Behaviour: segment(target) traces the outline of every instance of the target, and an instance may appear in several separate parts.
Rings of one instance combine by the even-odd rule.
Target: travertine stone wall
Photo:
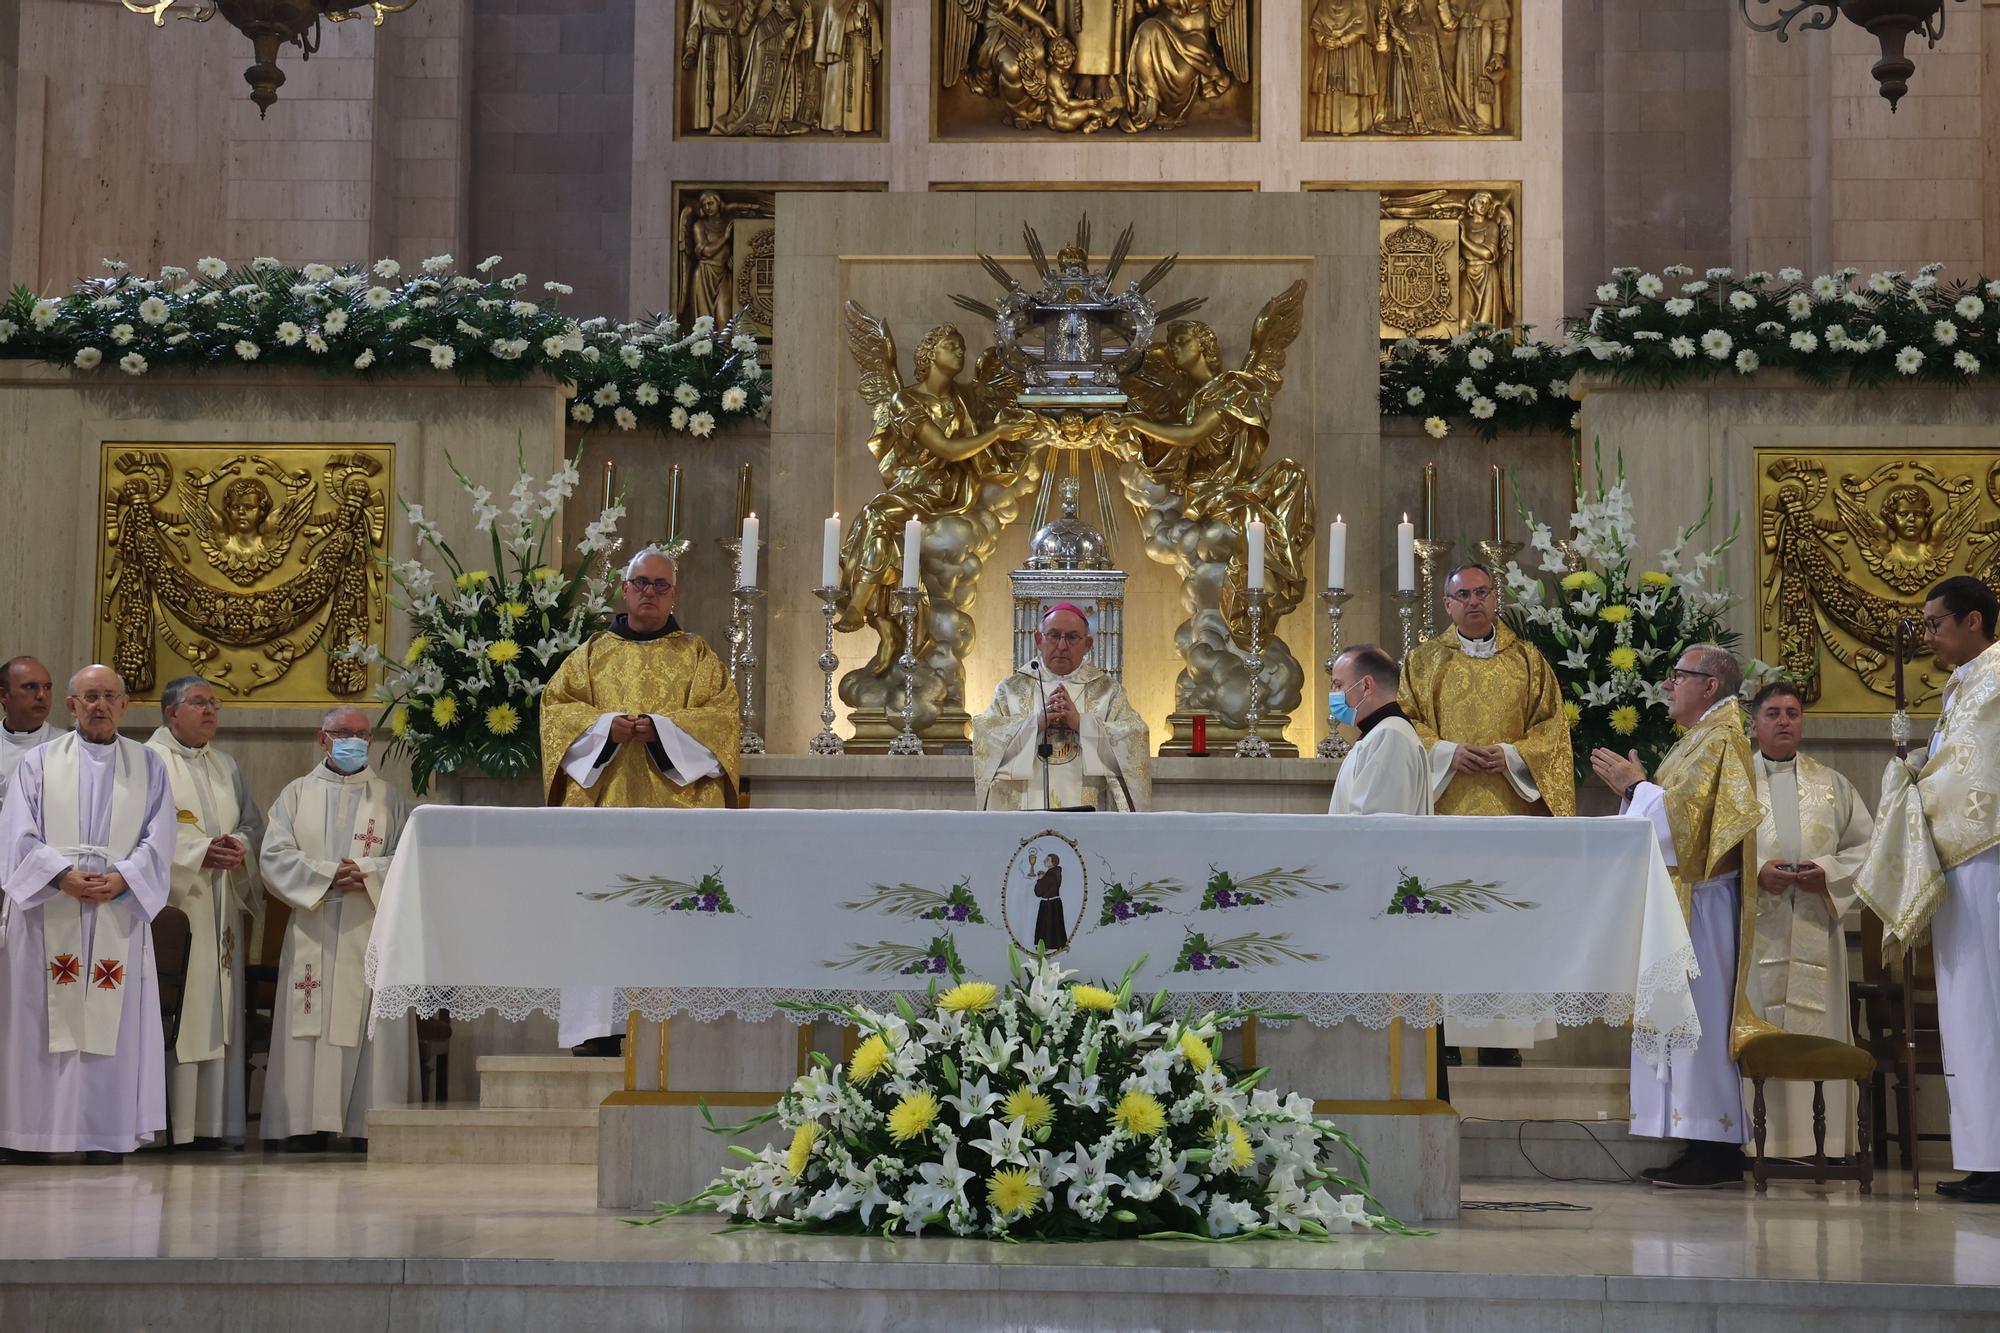
[[[471,134],[471,20],[469,0],[447,0],[440,4],[422,3],[400,18],[416,20],[384,27],[376,36],[376,81],[375,172],[370,210],[373,254],[397,256],[466,255],[471,200],[468,193]]]

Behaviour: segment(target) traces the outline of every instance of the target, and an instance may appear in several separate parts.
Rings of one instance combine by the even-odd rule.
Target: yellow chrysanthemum
[[[529,613],[529,605],[523,602],[510,600],[501,604],[499,609],[509,616],[516,619],[524,617]]]
[[[1071,997],[1078,1008],[1086,1011],[1107,1012],[1116,1007],[1117,999],[1115,992],[1089,985],[1079,984],[1071,986]]]
[[[919,1092],[902,1098],[889,1114],[888,1125],[893,1140],[897,1143],[904,1143],[926,1132],[936,1120],[939,1112],[939,1102],[931,1092]]]
[[[1192,1032],[1183,1032],[1178,1044],[1180,1051],[1197,1073],[1205,1072],[1214,1064],[1214,1056],[1206,1042]]]
[[[487,658],[497,664],[504,664],[516,660],[520,655],[520,645],[512,639],[500,639],[489,645],[486,651]]]
[[[1135,1137],[1153,1137],[1164,1129],[1166,1121],[1165,1112],[1159,1101],[1149,1094],[1136,1090],[1124,1094],[1113,1111],[1114,1124]]]
[[[1569,591],[1596,590],[1602,587],[1602,582],[1598,575],[1589,571],[1578,571],[1566,575],[1561,581],[1562,588]]]
[[[511,704],[503,703],[489,708],[485,715],[486,728],[491,735],[502,736],[511,734],[519,728],[521,718]]]
[[[1582,717],[1582,710],[1580,705],[1575,702],[1564,702],[1563,708],[1566,721],[1569,726],[1573,728],[1580,724]]]
[[[818,1135],[818,1126],[812,1122],[806,1122],[797,1127],[788,1150],[786,1163],[789,1174],[796,1178],[803,1173]]]
[[[458,702],[454,696],[446,695],[439,695],[431,702],[430,709],[433,720],[439,727],[448,727],[456,721],[459,709]]]
[[[1619,624],[1630,618],[1631,610],[1629,606],[1615,604],[1602,607],[1598,613],[1599,619],[1610,624]]]
[[[422,635],[417,635],[411,641],[405,655],[404,661],[405,665],[414,665],[424,657],[430,645],[429,637]]]
[[[538,566],[530,573],[531,580],[538,582],[548,582],[561,577],[560,570],[546,566]]]
[[[1637,730],[1639,723],[1639,714],[1636,706],[1626,705],[1612,710],[1609,720],[1613,730],[1621,736],[1629,736]]]
[[[406,705],[398,705],[392,709],[389,721],[392,735],[398,738],[402,737],[406,734],[409,724],[409,711]]]
[[[980,1012],[992,1007],[998,996],[998,987],[992,983],[980,982],[966,982],[953,987],[940,996],[938,1002],[940,1008],[949,1011]]]
[[[460,574],[455,580],[456,586],[462,591],[466,591],[476,586],[490,582],[492,576],[489,571],[481,570],[471,570]]]
[[[1038,1208],[1046,1192],[1034,1171],[1023,1166],[995,1172],[988,1185],[988,1201],[998,1216],[1003,1219],[1029,1215]]]
[[[1233,1118],[1217,1117],[1214,1122],[1212,1132],[1218,1142],[1219,1154],[1225,1169],[1240,1170],[1251,1165],[1254,1159],[1254,1152],[1248,1136],[1239,1122]]]
[[[1029,1131],[1040,1129],[1053,1119],[1053,1105],[1046,1095],[1030,1087],[1024,1086],[1014,1090],[1002,1103],[1002,1114],[1007,1120],[1021,1119]]]
[[[1620,646],[1612,649],[1607,656],[1608,663],[1615,671],[1628,672],[1635,670],[1638,664],[1638,656],[1636,650],[1629,646]]]
[[[890,1050],[884,1038],[879,1034],[872,1034],[858,1045],[850,1061],[849,1076],[853,1082],[860,1084],[868,1082],[887,1070],[890,1064]]]
[[[1664,572],[1656,571],[1645,571],[1640,576],[1640,582],[1644,585],[1663,588],[1671,586],[1673,582],[1672,577]]]

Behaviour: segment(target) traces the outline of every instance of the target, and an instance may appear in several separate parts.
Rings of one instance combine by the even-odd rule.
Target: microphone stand
[[[1052,742],[1048,739],[1046,714],[1048,704],[1041,660],[1037,658],[1031,660],[1038,688],[1038,697],[1041,711],[1038,717],[1038,740],[1036,751],[1040,764],[1044,797],[1044,811],[1052,806],[1050,769],[1049,764],[1053,750]]]

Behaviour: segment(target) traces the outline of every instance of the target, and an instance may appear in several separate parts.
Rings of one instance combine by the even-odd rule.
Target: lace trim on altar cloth
[[[1249,1007],[1295,1016],[1320,1028],[1351,1021],[1379,1030],[1394,1021],[1425,1028],[1448,1018],[1476,1024],[1497,1020],[1531,1023],[1553,1018],[1561,1026],[1634,1024],[1635,997],[1622,992],[1465,994],[1461,995],[1367,993],[1217,991],[1169,993],[1168,1006],[1180,1014]],[[621,989],[614,1012],[637,1011],[647,1022],[679,1017],[708,1022],[731,1016],[755,1023],[782,1016],[800,1024],[834,1017],[846,1005],[888,1011],[898,990],[668,987]],[[509,1021],[521,1022],[537,1011],[559,1018],[559,988],[476,986],[407,986],[376,991],[373,1009],[377,1018],[393,1018],[410,1011],[424,1018],[441,1014],[467,1023],[490,1011]],[[1651,1063],[1698,1044],[1699,1024],[1691,1004],[1665,1033],[1644,1022],[1634,1025],[1633,1049]],[[1641,982],[1636,1012],[1649,1013],[1655,993],[1696,972],[1691,947],[1650,969]]]

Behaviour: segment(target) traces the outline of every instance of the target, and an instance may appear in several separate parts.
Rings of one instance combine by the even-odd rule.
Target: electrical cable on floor
[[[1461,1200],[1460,1211],[1488,1211],[1519,1214],[1560,1213],[1588,1213],[1595,1210],[1589,1206],[1556,1201],[1469,1201]]]
[[[1589,1122],[1564,1119],[1511,1121],[1480,1117],[1464,1117],[1462,1123],[1517,1124],[1516,1147],[1525,1162],[1543,1179],[1560,1183],[1631,1184],[1639,1179],[1625,1169],[1611,1150],[1594,1132]],[[1535,1162],[1525,1146],[1525,1131],[1529,1125],[1572,1125],[1584,1132],[1619,1172],[1618,1177],[1560,1176],[1545,1170]],[[1503,1211],[1547,1211],[1590,1210],[1576,1205],[1513,1204],[1489,1205],[1466,1203],[1463,1208]]]

